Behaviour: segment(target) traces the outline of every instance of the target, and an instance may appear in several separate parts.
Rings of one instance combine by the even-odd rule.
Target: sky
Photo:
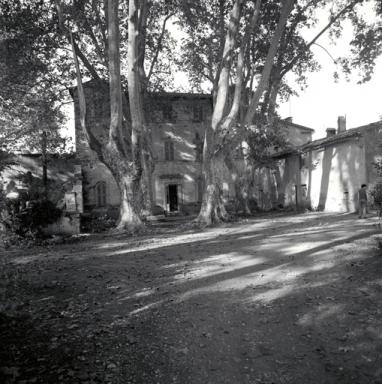
[[[381,91],[382,81],[382,60],[380,58],[375,69],[375,73],[371,81],[365,84],[359,85],[354,77],[350,82],[343,79],[335,83],[332,76],[334,64],[328,60],[322,60],[323,69],[320,72],[309,75],[308,79],[309,85],[307,89],[300,93],[299,97],[293,97],[287,102],[280,105],[279,113],[283,117],[292,116],[294,122],[315,129],[315,138],[324,136],[326,128],[332,127],[336,127],[338,116],[346,116],[347,124],[347,128],[352,128],[373,122],[378,121],[382,113]]]
[[[346,116],[348,129],[378,121],[382,113],[382,103],[379,89],[382,85],[382,57],[378,60],[372,80],[362,85],[357,84],[360,77],[354,74],[348,82],[340,73],[340,79],[335,83],[333,73],[340,70],[325,50],[314,44],[311,48],[322,68],[317,72],[308,75],[308,88],[299,92],[299,97],[292,97],[288,102],[281,104],[278,111],[282,118],[291,117],[295,123],[307,126],[316,130],[312,138],[317,139],[326,135],[326,128],[336,128],[338,116]],[[326,49],[332,57],[336,58],[349,52],[349,43],[352,36],[351,24],[345,21],[343,35],[336,43],[331,41],[327,32],[316,42]],[[315,29],[303,30],[304,37],[309,41],[328,23],[328,13],[323,10],[318,15],[318,23]],[[372,5],[362,8],[363,15],[370,21],[375,14],[372,9]],[[186,80],[184,73],[177,73],[175,77],[176,85],[184,85]],[[172,27],[176,33],[176,37],[180,40],[182,33],[173,25]],[[293,77],[288,80],[293,82]]]
[[[292,97],[289,102],[280,105],[279,113],[283,117],[292,116],[294,122],[315,129],[315,140],[326,135],[326,128],[337,126],[337,116],[346,116],[347,122],[347,128],[352,128],[378,121],[382,115],[382,107],[380,91],[382,84],[382,56],[378,59],[372,80],[364,84],[356,84],[360,78],[357,74],[352,75],[348,82],[342,74],[338,82],[334,81],[333,74],[336,69],[340,72],[333,60],[323,49],[317,46],[311,46],[313,51],[322,68],[319,72],[313,73],[308,76],[308,88],[299,94],[299,97]],[[351,32],[350,23],[346,23],[344,28],[343,37],[334,44],[327,35],[322,36],[317,42],[329,51],[330,55],[335,58],[346,54],[349,50],[349,42],[351,38]],[[327,16],[323,11],[320,15],[319,26],[323,26],[327,20]],[[370,20],[374,14],[371,8],[364,10],[364,15]],[[308,41],[314,36],[317,31],[307,30],[305,34]]]
[[[378,59],[374,75],[371,81],[362,85],[357,84],[359,77],[354,74],[348,82],[342,75],[336,83],[333,77],[334,71],[339,69],[325,50],[313,44],[311,48],[322,68],[319,72],[308,74],[308,86],[304,91],[300,91],[298,97],[292,97],[288,102],[281,104],[278,111],[282,118],[292,117],[294,122],[315,129],[313,138],[317,139],[326,136],[326,128],[336,128],[338,116],[346,116],[348,129],[378,121],[382,115],[382,105],[380,91],[382,84],[382,56]],[[345,23],[343,37],[334,44],[327,35],[322,35],[317,42],[322,46],[335,58],[346,54],[349,50],[349,42],[352,36],[350,25]],[[323,11],[319,14],[319,22],[316,28],[303,31],[305,37],[309,42],[327,22],[328,14]],[[175,74],[175,86],[187,88],[187,78],[184,72]],[[68,108],[68,124],[65,129],[72,133],[74,129],[73,114]],[[175,37],[180,41],[183,35],[176,25],[170,23],[170,29]],[[372,17],[374,13],[371,8],[364,10],[364,15]]]

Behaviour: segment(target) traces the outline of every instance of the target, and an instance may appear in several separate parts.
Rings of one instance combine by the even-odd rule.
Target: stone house
[[[152,135],[151,139],[155,165],[153,176],[153,197],[155,204],[168,212],[191,211],[196,211],[201,203],[202,191],[201,164],[203,140],[205,127],[210,121],[212,109],[212,99],[210,95],[202,94],[176,93],[152,93],[147,96],[144,101],[145,114],[147,123]],[[102,212],[118,206],[120,201],[120,196],[118,188],[109,170],[103,164],[99,162],[87,143],[79,124],[79,110],[75,88],[71,93],[75,103],[76,154],[81,164],[84,177],[84,201],[85,211],[97,211]],[[108,95],[99,88],[95,82],[87,82],[84,87],[87,105],[87,124],[95,135],[99,138],[107,134],[110,116],[110,107]]]
[[[155,165],[153,176],[153,197],[156,205],[168,212],[197,212],[200,207],[202,196],[202,151],[205,128],[211,122],[212,108],[212,97],[208,94],[178,93],[152,93],[146,96],[144,103],[146,121],[150,129]],[[118,188],[109,170],[99,162],[87,142],[79,125],[79,109],[76,89],[72,89],[71,94],[74,100],[75,112],[76,154],[81,165],[83,174],[84,206],[85,211],[102,212],[109,211],[119,206],[120,197]],[[91,81],[84,84],[84,88],[87,107],[87,123],[95,136],[102,140],[107,135],[110,116],[110,107],[108,93],[101,89],[96,82]],[[313,130],[294,123],[289,119],[285,119],[282,125],[283,131],[290,145],[294,147],[311,141]],[[228,170],[223,166],[223,193],[226,201],[234,199],[235,193],[234,182]]]
[[[346,118],[340,115],[337,128],[328,128],[326,137],[303,145],[280,152],[273,156],[279,160],[279,171],[280,177],[277,187],[278,194],[283,196],[283,202],[285,206],[290,206],[335,212],[350,212],[357,209],[357,193],[363,182],[371,187],[378,181],[377,171],[372,164],[381,157],[382,122],[378,122],[351,129],[346,129]]]

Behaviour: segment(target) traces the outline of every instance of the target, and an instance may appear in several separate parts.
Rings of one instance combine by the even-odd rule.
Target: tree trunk
[[[276,55],[280,40],[282,36],[289,16],[293,8],[295,0],[285,0],[283,3],[279,20],[275,31],[272,37],[270,45],[264,65],[261,77],[253,96],[251,99],[245,119],[245,123],[248,125],[252,124],[254,117],[256,113],[259,102],[265,90],[267,89],[271,73],[273,66],[274,59]]]
[[[237,35],[242,5],[242,0],[236,0],[232,9],[224,46],[217,85],[217,90],[211,123],[206,126],[205,137],[203,151],[203,165],[204,187],[201,210],[196,221],[206,225],[210,225],[215,222],[219,222],[227,219],[228,215],[225,209],[222,194],[221,182],[218,176],[218,168],[222,166],[224,159],[216,155],[216,144],[226,108],[229,88],[229,79],[232,62],[233,54],[237,41]]]
[[[205,225],[209,225],[223,221],[228,220],[228,214],[224,206],[222,189],[221,185],[221,181],[218,176],[219,172],[217,170],[221,167],[223,159],[214,157],[203,164],[203,171],[205,184],[201,209],[197,221]]]
[[[121,201],[119,209],[119,216],[116,228],[118,230],[126,230],[130,232],[133,232],[137,230],[143,225],[140,216],[140,211],[136,208],[141,206],[139,191],[136,190],[139,189],[139,185],[134,178],[131,164],[112,141],[102,149],[103,162],[108,168],[112,174],[119,188]]]
[[[150,142],[145,139],[144,137],[143,142],[142,158],[143,170],[141,181],[143,196],[143,209],[147,215],[152,215],[155,203],[154,190],[153,178],[153,174],[155,169],[155,165],[151,149],[150,148]]]
[[[225,163],[231,175],[234,186],[235,192],[235,209],[237,213],[242,211],[245,215],[249,215],[252,213],[250,208],[249,199],[249,183],[247,171],[247,167],[239,167],[232,159],[230,155],[227,155],[225,159]]]
[[[100,142],[86,124],[86,103],[78,59],[79,50],[72,33],[66,30],[72,48],[76,73],[80,115],[81,128],[91,148],[97,155],[99,161],[106,165],[115,179],[119,188],[121,200],[119,217],[116,229],[134,231],[143,225],[140,217],[139,182],[134,161],[132,161],[133,155],[141,152],[128,139],[128,135],[124,134],[122,121],[123,113],[123,96],[121,87],[119,41],[118,0],[105,1],[105,12],[107,16],[107,23],[108,35],[107,46],[109,73],[110,111],[110,117],[109,138],[107,144]],[[64,30],[61,7],[61,2],[57,3],[61,28]],[[128,117],[127,103],[124,103],[126,116]],[[82,59],[87,68],[90,64],[86,65],[83,54]],[[100,80],[95,71],[95,79]],[[98,82],[103,86],[102,80]],[[135,147],[135,152],[131,149]]]
[[[144,120],[143,101],[143,87],[145,84],[142,54],[139,48],[144,46],[145,22],[147,7],[146,1],[129,0],[129,18],[128,41],[128,62],[129,64],[127,77],[128,81],[128,88],[130,111],[132,126],[132,144],[134,171],[136,177],[136,181],[142,185],[138,192],[142,194],[142,203],[146,213],[151,214],[153,206],[152,189],[152,181],[153,165],[150,147],[148,130]]]
[[[106,163],[116,179],[120,189],[121,197],[120,214],[118,222],[117,229],[122,230],[133,230],[142,225],[140,217],[139,190],[139,184],[140,176],[139,172],[140,162],[139,140],[136,135],[137,127],[137,123],[132,116],[132,127],[131,152],[132,162],[127,159],[128,151],[124,144],[122,129],[122,118],[123,114],[122,105],[122,96],[120,70],[119,35],[118,10],[118,0],[108,1],[108,42],[109,64],[110,99],[111,117],[110,121],[109,142],[107,145],[104,157]],[[130,102],[130,109],[131,115],[135,114],[134,103],[132,107]]]

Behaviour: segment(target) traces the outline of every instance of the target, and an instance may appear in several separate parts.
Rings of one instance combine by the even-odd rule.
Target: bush
[[[81,231],[91,233],[99,233],[110,230],[110,229],[114,228],[116,224],[116,219],[114,214],[112,217],[106,213],[101,214],[96,212],[91,212],[93,213],[87,215],[83,215],[81,221]]]
[[[374,203],[379,204],[381,204],[382,202],[382,184],[377,183],[374,187],[370,192],[370,195],[373,197]]]
[[[20,209],[15,202],[8,202],[6,209],[3,209],[1,216],[1,223],[7,235],[11,237],[14,235],[24,237],[31,237],[35,238],[41,236],[43,227],[47,225],[55,222],[60,218],[62,211],[56,207],[54,203],[48,200],[37,200],[30,203],[27,207]]]

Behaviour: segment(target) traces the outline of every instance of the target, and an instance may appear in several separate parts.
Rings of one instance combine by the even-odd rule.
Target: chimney
[[[326,129],[327,135],[326,137],[331,137],[335,135],[336,133],[336,129],[334,128],[328,128]]]
[[[289,123],[292,123],[293,121],[293,120],[292,116],[288,116],[290,117],[287,117],[283,120]]]
[[[338,116],[337,124],[338,128],[338,133],[341,133],[346,131],[346,116]]]

